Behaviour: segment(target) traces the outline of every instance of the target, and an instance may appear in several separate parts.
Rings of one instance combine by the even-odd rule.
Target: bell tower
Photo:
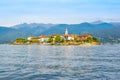
[[[66,27],[65,34],[66,35],[68,35],[68,29]]]
[[[65,40],[68,40],[68,34],[69,36],[68,32],[68,29],[66,27],[65,34]]]

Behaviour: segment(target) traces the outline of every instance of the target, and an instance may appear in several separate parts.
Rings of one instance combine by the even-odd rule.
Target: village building
[[[64,38],[65,36],[65,40],[72,41],[70,40],[74,40],[76,35],[74,34],[68,34],[68,29],[66,27]]]
[[[43,42],[47,41],[50,37],[51,36],[42,35],[38,37],[40,39],[37,39],[41,42]]]
[[[63,38],[64,41],[68,41],[72,42],[76,40],[78,41],[82,41],[83,42],[89,38],[93,38],[93,36],[89,34],[82,34],[78,36],[74,34],[69,34],[68,30],[66,27],[65,32],[64,34],[54,34],[50,36],[45,35],[41,35],[37,37],[35,36],[30,36],[26,39],[29,40],[37,40],[41,43],[47,43],[50,38],[52,38],[52,39],[54,43],[56,38],[58,35],[61,39],[62,40]]]
[[[38,39],[38,37],[34,36],[30,36],[26,39],[29,40]]]
[[[92,35],[88,34],[80,34],[82,35],[78,36],[78,40],[85,40],[89,38],[92,38]]]
[[[56,36],[60,36],[62,39],[70,41],[73,41],[76,35],[74,34],[70,34],[68,33],[68,29],[66,27],[65,34],[60,34],[62,35],[58,34],[55,34],[51,36],[41,35],[37,37],[35,36],[30,36],[26,39],[28,40],[32,40],[36,39],[40,41],[41,42],[45,42],[46,41],[51,37],[52,37],[54,41],[56,37]]]

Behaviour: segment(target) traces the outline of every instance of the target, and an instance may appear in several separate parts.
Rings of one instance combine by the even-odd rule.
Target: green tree
[[[85,41],[85,42],[89,43],[93,42],[93,38],[92,37],[88,37]]]
[[[58,44],[61,40],[61,38],[58,34],[55,38],[55,42],[58,42]]]
[[[18,43],[25,43],[29,41],[23,38],[17,38],[16,41]]]
[[[58,35],[55,37],[55,42],[59,43],[64,42],[64,39],[62,38]]]
[[[64,42],[64,37],[63,39],[62,37],[60,42]]]
[[[78,36],[75,36],[74,39],[75,42],[80,42],[80,40],[78,40]]]
[[[49,43],[53,42],[53,37],[51,36],[48,40],[47,42]]]
[[[34,39],[30,41],[33,43],[39,43],[39,40],[38,39]]]
[[[100,42],[97,38],[93,37],[93,41],[95,42],[99,42],[100,44]]]

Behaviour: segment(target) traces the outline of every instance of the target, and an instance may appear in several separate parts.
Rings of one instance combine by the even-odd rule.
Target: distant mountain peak
[[[93,24],[98,24],[105,23],[105,22],[101,20],[97,20],[97,21],[90,22]]]
[[[111,23],[107,22],[104,22],[100,20],[90,23],[86,22],[77,24],[50,24],[34,23],[24,23],[9,27],[0,26],[0,43],[9,42],[13,41],[14,40],[19,37],[23,37],[27,38],[28,36],[33,35],[37,36],[41,34],[49,35],[54,34],[64,34],[65,28],[67,27],[69,31],[70,34],[78,34],[78,35],[82,33],[89,33],[95,35],[93,36],[97,36],[102,39],[102,38],[106,38],[107,40],[111,39],[112,36],[113,40],[114,38],[118,39],[116,38],[120,38],[120,23],[118,22]],[[111,36],[109,36],[110,34]]]

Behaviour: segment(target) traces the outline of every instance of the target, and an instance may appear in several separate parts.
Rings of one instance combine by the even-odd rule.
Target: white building
[[[74,40],[75,36],[75,34],[68,34],[68,29],[66,28],[65,32],[65,36],[64,34],[66,40]]]
[[[40,42],[44,42],[48,40],[50,37],[49,36],[41,35],[40,37],[39,35],[39,40]]]
[[[30,36],[26,39],[29,40],[38,39],[38,38],[34,36]]]

